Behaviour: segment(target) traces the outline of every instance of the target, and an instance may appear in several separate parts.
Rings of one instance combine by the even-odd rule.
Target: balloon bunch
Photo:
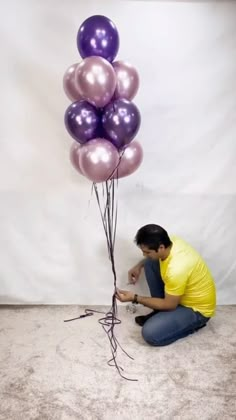
[[[132,174],[141,164],[143,157],[143,151],[139,142],[134,139],[140,127],[141,116],[138,108],[132,101],[139,88],[139,78],[137,70],[129,63],[122,61],[114,61],[119,49],[119,35],[115,24],[105,16],[96,15],[90,17],[83,22],[78,31],[77,38],[77,46],[83,61],[72,65],[66,70],[63,80],[64,92],[73,103],[67,108],[64,119],[66,128],[68,132],[74,140],[70,152],[70,159],[72,164],[79,173],[93,182],[93,187],[99,207],[106,238],[109,258],[111,262],[114,281],[114,290],[111,309],[104,318],[99,320],[107,334],[111,343],[112,358],[108,363],[114,365],[123,378],[128,379],[122,373],[122,368],[117,364],[116,357],[118,345],[123,351],[115,336],[113,327],[121,321],[117,318],[116,287],[116,274],[114,252],[117,217],[117,203],[115,193],[115,188],[118,184],[118,179]],[[100,193],[97,183],[102,183],[102,190]]]
[[[103,182],[109,179],[125,177],[133,173],[141,164],[143,157],[143,151],[139,141],[133,141],[140,127],[140,113],[137,107],[132,101],[138,90],[139,84],[139,78],[137,70],[129,63],[122,61],[113,61],[119,49],[119,35],[116,27],[112,21],[104,16],[94,15],[85,20],[78,30],[77,41],[78,49],[83,60],[69,67],[65,73],[63,80],[64,90],[67,95],[73,102],[67,109],[65,113],[65,125],[68,132],[75,141],[72,145],[70,154],[71,162],[78,172],[94,182]]]

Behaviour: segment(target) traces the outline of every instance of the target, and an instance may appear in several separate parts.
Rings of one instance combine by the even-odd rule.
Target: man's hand
[[[121,302],[129,302],[134,300],[134,294],[133,292],[117,289],[116,292],[116,298]]]
[[[139,263],[128,271],[128,282],[131,284],[135,284],[138,280],[140,276],[142,269],[142,265],[143,264]]]

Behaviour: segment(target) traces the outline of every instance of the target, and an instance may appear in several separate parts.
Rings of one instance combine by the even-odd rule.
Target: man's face
[[[164,246],[160,246],[158,250],[157,251],[149,249],[149,248],[144,245],[140,245],[140,248],[142,252],[144,257],[149,258],[153,260],[158,260],[162,255],[161,248]]]

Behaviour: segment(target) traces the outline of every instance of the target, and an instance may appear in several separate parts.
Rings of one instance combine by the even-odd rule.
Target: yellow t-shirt
[[[211,274],[206,264],[198,253],[187,243],[181,239],[175,236],[170,238],[173,244],[169,255],[163,262],[160,258],[160,266],[161,274],[165,287],[165,292],[171,295],[182,296],[180,304],[184,306],[189,307],[207,317],[211,317],[215,314],[216,296],[215,284]]]

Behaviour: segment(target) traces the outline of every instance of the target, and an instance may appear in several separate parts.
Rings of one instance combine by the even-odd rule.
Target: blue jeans
[[[145,341],[149,344],[155,346],[162,346],[170,344],[175,341],[188,335],[193,333],[206,324],[210,318],[207,318],[199,312],[195,312],[193,309],[179,305],[175,310],[158,312],[146,321],[142,329],[142,334]],[[159,261],[147,259],[144,268],[147,281],[150,291],[152,297],[164,298],[164,284],[160,272]]]

